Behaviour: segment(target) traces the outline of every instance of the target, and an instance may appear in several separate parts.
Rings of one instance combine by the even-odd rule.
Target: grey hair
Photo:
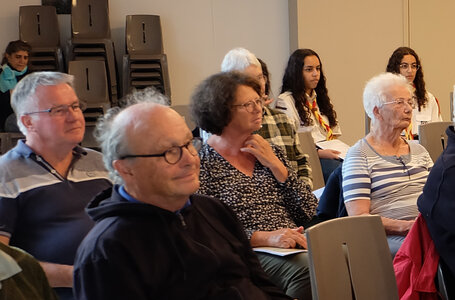
[[[104,164],[109,173],[110,177],[115,184],[124,184],[123,180],[111,164],[122,156],[130,153],[127,137],[126,126],[120,122],[115,122],[116,116],[126,108],[139,103],[152,103],[169,106],[169,100],[154,88],[153,87],[149,87],[140,91],[135,89],[121,100],[124,106],[110,108],[103,116],[98,119],[94,135],[100,145],[103,155]]]
[[[392,87],[397,86],[401,86],[407,88],[412,96],[412,87],[404,76],[387,72],[378,75],[370,79],[366,84],[363,93],[363,103],[365,111],[372,121],[373,124],[376,120],[374,114],[374,108],[376,107],[380,108],[388,100],[386,94],[388,90]]]
[[[255,55],[248,50],[244,48],[234,48],[227,53],[224,58],[221,65],[221,71],[224,72],[237,71],[241,72],[251,65],[254,65],[258,67],[262,67]]]
[[[158,91],[155,87],[148,87],[143,89],[134,89],[120,100],[119,103],[120,107],[130,106],[137,103],[150,102],[157,103],[166,106],[170,106],[171,104],[169,99]]]
[[[15,113],[17,120],[17,124],[21,132],[26,136],[27,130],[21,121],[21,116],[33,109],[37,107],[38,100],[35,95],[36,89],[40,86],[52,86],[62,84],[67,84],[73,88],[74,76],[65,73],[44,71],[42,72],[38,72],[32,73],[26,76],[20,81],[18,82],[13,91],[11,98],[11,105]]]

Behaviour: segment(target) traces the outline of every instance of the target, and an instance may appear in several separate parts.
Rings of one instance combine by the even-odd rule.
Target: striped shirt
[[[349,150],[343,165],[343,194],[345,202],[364,199],[370,199],[370,213],[393,219],[412,219],[418,216],[418,212],[416,203],[419,195],[421,194],[430,170],[433,165],[433,163],[427,151],[420,145],[414,142],[409,142],[410,153],[399,157],[393,156],[382,156],[375,151],[365,139],[361,139],[353,146]]]

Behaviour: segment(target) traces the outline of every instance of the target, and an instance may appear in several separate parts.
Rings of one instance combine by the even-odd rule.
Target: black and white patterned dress
[[[287,180],[283,183],[277,181],[270,169],[264,166],[256,160],[252,177],[247,176],[234,167],[209,145],[205,144],[200,151],[201,165],[201,185],[198,193],[215,197],[227,204],[236,214],[245,229],[249,239],[254,231],[271,231],[283,228],[294,228],[311,219],[315,214],[317,201],[309,186],[298,179],[296,174],[285,157],[283,152],[279,147],[272,145],[273,151],[288,169],[289,174]]]

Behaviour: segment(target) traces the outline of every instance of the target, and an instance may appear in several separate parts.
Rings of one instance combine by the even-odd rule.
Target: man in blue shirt
[[[27,139],[18,141],[17,146],[0,157],[0,242],[24,249],[40,261],[51,286],[55,288],[60,299],[72,299],[72,278],[74,257],[79,244],[94,224],[84,211],[85,207],[96,194],[111,186],[107,173],[103,166],[101,153],[77,146],[84,137],[85,125],[81,104],[72,86],[73,77],[67,74],[52,72],[36,72],[27,76],[17,84],[12,95],[12,105],[18,120],[18,126]]]

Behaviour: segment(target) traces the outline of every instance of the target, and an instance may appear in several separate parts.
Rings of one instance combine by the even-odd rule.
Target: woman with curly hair
[[[276,108],[286,113],[290,118],[294,120],[298,131],[311,131],[315,143],[334,139],[341,135],[341,131],[337,120],[337,116],[329,97],[326,85],[326,79],[323,72],[321,60],[316,52],[310,49],[298,49],[291,54],[283,78],[281,93],[278,97]],[[318,154],[320,158],[325,180],[338,165],[339,152],[331,149],[319,149]]]
[[[438,100],[430,93],[426,90],[425,85],[423,71],[419,57],[414,50],[408,47],[398,47],[393,53],[389,59],[386,71],[389,72],[403,75],[411,83],[414,88],[414,95],[416,103],[416,107],[413,111],[412,117],[412,121],[409,127],[405,131],[406,139],[413,139],[417,137],[418,131],[418,126],[431,122],[442,121],[439,104]]]

